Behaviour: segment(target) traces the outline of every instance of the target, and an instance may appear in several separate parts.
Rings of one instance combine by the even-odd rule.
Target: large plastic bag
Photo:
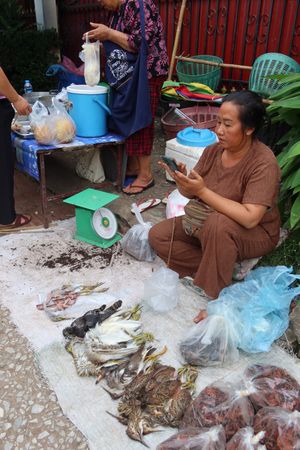
[[[180,350],[184,358],[189,364],[203,366],[215,366],[232,363],[238,360],[239,354],[237,347],[237,338],[233,328],[229,322],[224,317],[217,315],[212,315],[194,325],[188,332],[185,339],[180,344]]]
[[[95,149],[90,149],[81,154],[78,159],[75,170],[77,174],[81,177],[90,181],[94,183],[102,183],[105,179],[104,169],[103,168],[100,157],[100,152],[98,148]]]
[[[161,312],[166,312],[173,309],[177,305],[179,292],[178,293],[179,278],[179,274],[173,271],[173,270],[163,267],[158,270],[152,274],[150,278],[144,281],[144,293],[143,298],[145,303],[149,306],[156,311]]]
[[[254,409],[249,397],[247,390],[245,390],[243,385],[237,387],[232,385],[219,382],[209,385],[203,390],[199,394],[188,407],[180,423],[180,428],[195,427],[209,427],[217,425],[223,425],[226,435],[227,440],[231,438],[239,429],[248,426],[252,426],[254,417]]]
[[[44,145],[48,145],[54,143],[55,139],[55,132],[54,127],[52,121],[52,117],[49,110],[44,104],[37,100],[32,107],[32,111],[29,116],[30,124],[32,130],[35,138],[38,143]]]
[[[68,143],[72,141],[76,134],[76,127],[74,122],[71,117],[67,112],[63,103],[57,98],[52,98],[52,106],[51,115],[52,125],[54,129],[55,137],[55,142],[58,144]]]
[[[217,300],[209,302],[207,309],[208,315],[220,315],[227,319],[233,328],[238,338],[238,348],[248,352],[256,352],[269,351],[272,343],[284,333],[288,326],[289,320],[289,310],[290,304],[293,298],[300,293],[300,286],[294,288],[290,287],[294,281],[300,279],[300,275],[296,275],[292,274],[292,269],[285,266],[277,266],[275,267],[264,267],[258,268],[249,273],[243,282],[234,284],[222,290]]]
[[[205,428],[189,428],[181,431],[175,434],[157,446],[157,450],[226,450],[226,439],[224,430],[222,426],[216,426],[209,429]]]
[[[166,215],[167,219],[183,215],[185,214],[184,208],[185,206],[189,201],[189,199],[180,194],[180,193],[177,188],[168,196],[167,200],[166,211]]]
[[[300,385],[285,369],[270,365],[253,364],[245,369],[243,379],[250,393],[250,398],[256,410],[257,410],[263,407],[274,407],[278,406],[290,411],[300,410]]]
[[[98,84],[100,80],[100,45],[99,41],[98,41],[92,43],[88,41],[88,34],[86,34],[87,40],[82,46],[83,50],[80,54],[80,58],[84,61],[85,65],[84,66],[84,76],[86,84],[90,86],[94,86]]]
[[[120,242],[121,245],[125,252],[126,252],[138,260],[143,261],[148,261],[150,262],[154,260],[156,255],[154,251],[151,247],[149,243],[148,237],[149,231],[152,226],[151,222],[144,222],[139,210],[135,202],[132,206],[136,217],[139,223],[131,227],[123,237]]]
[[[266,433],[262,431],[255,435],[252,427],[246,427],[239,430],[227,444],[226,450],[266,450],[266,446],[261,444],[263,438]]]
[[[292,412],[287,411],[281,408],[266,407],[259,410],[254,419],[254,429],[255,433],[259,433],[261,431],[265,431],[264,443],[268,450],[300,450],[300,412],[296,411]]]

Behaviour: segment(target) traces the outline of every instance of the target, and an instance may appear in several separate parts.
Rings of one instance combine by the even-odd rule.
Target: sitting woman
[[[250,91],[242,91],[226,95],[219,110],[216,132],[219,142],[206,148],[193,170],[188,174],[184,164],[178,164],[179,171],[171,171],[166,164],[159,162],[174,179],[181,194],[190,199],[185,209],[186,215],[165,220],[151,228],[149,235],[150,244],[171,269],[177,272],[180,277],[192,276],[194,286],[202,288],[208,297],[215,299],[223,288],[231,284],[234,266],[237,261],[262,256],[274,249],[279,240],[280,224],[280,215],[276,205],[280,180],[280,170],[275,157],[271,150],[256,138],[256,134],[264,122],[265,108],[260,96]],[[197,322],[206,316],[201,312],[194,320]]]

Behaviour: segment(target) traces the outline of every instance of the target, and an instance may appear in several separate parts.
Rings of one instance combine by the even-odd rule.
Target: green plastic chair
[[[255,60],[251,71],[248,85],[249,89],[265,97],[269,97],[273,93],[279,89],[283,85],[278,86],[278,80],[274,79],[270,79],[266,76],[277,74],[284,74],[292,72],[300,72],[300,65],[295,60],[288,56],[280,53],[268,53],[261,55]]]

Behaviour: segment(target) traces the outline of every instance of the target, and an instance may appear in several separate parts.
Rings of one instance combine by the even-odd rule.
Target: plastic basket
[[[251,71],[248,85],[250,90],[255,92],[265,97],[269,96],[283,86],[282,84],[278,85],[278,80],[274,79],[270,79],[266,76],[277,74],[284,74],[292,72],[300,72],[300,65],[295,60],[290,57],[280,53],[268,53],[261,55],[255,60]]]
[[[215,91],[217,88],[221,78],[221,68],[213,65],[208,65],[204,63],[197,63],[189,61],[184,61],[178,60],[176,67],[177,74],[179,81],[184,82],[198,82],[204,84],[208,86]],[[191,58],[197,59],[201,59],[213,62],[223,63],[222,59],[216,56],[206,55],[196,55]]]
[[[188,108],[182,108],[181,110],[198,124],[196,128],[206,128],[214,131],[217,123],[217,118],[219,107],[207,105],[208,106],[196,106]],[[178,132],[183,129],[192,125],[177,115],[172,107],[161,119],[162,128],[168,140],[175,138]]]

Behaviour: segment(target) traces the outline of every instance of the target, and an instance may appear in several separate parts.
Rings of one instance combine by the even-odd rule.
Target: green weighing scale
[[[114,243],[121,239],[121,235],[117,231],[118,226],[116,218],[112,212],[104,206],[106,205],[119,197],[119,196],[102,191],[89,188],[64,200],[64,202],[75,206],[76,228],[75,239],[86,242],[90,244],[105,248],[111,247]]]

